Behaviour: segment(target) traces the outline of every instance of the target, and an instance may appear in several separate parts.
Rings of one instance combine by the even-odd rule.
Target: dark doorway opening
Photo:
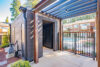
[[[53,49],[53,23],[52,22],[44,21],[43,22],[43,46],[48,48]]]

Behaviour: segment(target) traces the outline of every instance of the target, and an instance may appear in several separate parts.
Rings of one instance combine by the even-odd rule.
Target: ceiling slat
[[[51,16],[57,17],[63,19],[73,17],[87,14],[91,13],[96,12],[97,8],[97,0],[59,0],[55,1],[54,3],[52,3],[40,11],[46,14],[53,15]]]

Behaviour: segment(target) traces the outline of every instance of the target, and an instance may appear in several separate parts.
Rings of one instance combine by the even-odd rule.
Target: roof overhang
[[[97,8],[97,0],[43,0],[35,7],[35,11],[37,11],[48,15],[52,15],[54,17],[61,18],[59,19],[64,19],[73,17],[83,15],[92,13],[96,12]]]

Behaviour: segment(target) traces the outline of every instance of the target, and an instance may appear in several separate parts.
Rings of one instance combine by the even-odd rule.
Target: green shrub
[[[9,43],[5,43],[1,45],[0,44],[0,48],[4,48],[9,46]]]
[[[16,62],[11,65],[11,67],[31,67],[29,63],[29,61],[26,61],[20,60]]]
[[[2,40],[1,45],[0,47],[3,48],[8,47],[10,43],[9,40],[9,35],[5,34],[2,36]]]

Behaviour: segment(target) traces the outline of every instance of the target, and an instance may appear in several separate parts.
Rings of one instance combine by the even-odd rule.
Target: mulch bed
[[[7,65],[16,61],[20,60],[20,58],[16,58],[14,57],[7,59],[6,58],[6,54],[7,54],[3,48],[0,48],[0,62],[7,60],[7,64],[5,64],[1,66],[0,67],[7,67]]]

